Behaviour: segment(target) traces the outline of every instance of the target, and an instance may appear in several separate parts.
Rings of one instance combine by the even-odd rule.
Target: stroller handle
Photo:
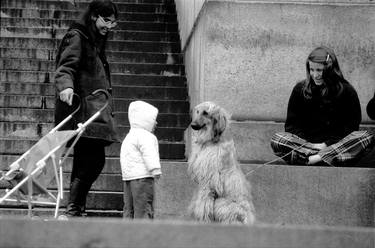
[[[80,96],[78,94],[74,93],[73,93],[73,97],[79,98],[78,99],[78,105],[76,109],[70,114],[72,116],[78,112],[80,110],[81,106]]]
[[[100,94],[104,94],[106,98],[106,102],[103,106],[99,111],[100,112],[101,112],[108,106],[109,102],[108,103],[109,96],[109,92],[106,90],[102,89],[98,89],[94,91],[89,95],[95,96]]]

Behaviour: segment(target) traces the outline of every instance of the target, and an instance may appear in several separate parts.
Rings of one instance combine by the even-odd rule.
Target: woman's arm
[[[58,92],[60,92],[68,88],[74,89],[74,82],[76,75],[76,73],[79,68],[81,57],[82,49],[81,42],[81,38],[79,33],[75,31],[69,31],[65,36],[62,41],[59,49],[58,60],[56,63],[55,81]]]

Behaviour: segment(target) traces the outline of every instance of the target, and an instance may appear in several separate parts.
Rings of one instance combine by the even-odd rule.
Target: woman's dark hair
[[[328,100],[329,99],[335,98],[341,94],[343,89],[343,84],[350,83],[344,78],[338,63],[337,58],[333,50],[325,46],[321,46],[314,49],[309,55],[306,61],[306,78],[303,90],[304,97],[310,100],[316,91],[322,97]],[[309,62],[320,63],[324,65],[323,75],[324,83],[324,87],[316,86],[313,79],[310,74],[310,66]]]
[[[116,20],[118,17],[118,9],[116,5],[110,0],[93,0],[89,5],[85,12],[83,14],[82,19],[87,27],[91,25],[91,16],[93,16],[98,17],[99,15],[103,17],[107,17],[112,15],[113,14]]]

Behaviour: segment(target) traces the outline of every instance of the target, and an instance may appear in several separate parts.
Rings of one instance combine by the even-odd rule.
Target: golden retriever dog
[[[255,212],[251,197],[250,188],[250,184],[246,179],[236,158],[236,152],[233,140],[224,138],[224,134],[229,125],[229,116],[225,110],[211,102],[203,102],[195,107],[192,114],[192,121],[190,126],[193,130],[193,138],[192,151],[188,164],[188,173],[191,177],[198,185],[194,193],[189,207],[189,211],[192,217],[196,220],[206,222],[237,223],[252,224],[255,220]]]

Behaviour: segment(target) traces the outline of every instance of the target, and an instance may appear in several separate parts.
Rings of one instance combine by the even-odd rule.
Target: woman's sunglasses
[[[110,29],[115,28],[117,25],[117,21],[115,20],[113,21],[107,18],[103,18],[102,16],[98,15],[98,19],[100,19],[102,23]]]

